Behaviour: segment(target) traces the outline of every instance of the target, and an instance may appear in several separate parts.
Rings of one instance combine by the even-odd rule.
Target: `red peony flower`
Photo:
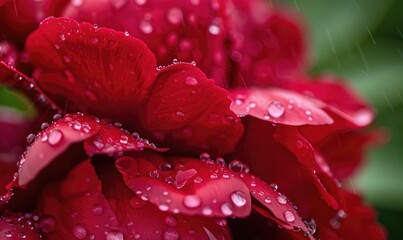
[[[15,69],[16,64],[0,63],[0,81],[25,92],[37,107],[41,117],[34,121],[39,123],[57,111],[51,124],[43,123],[41,132],[28,136],[29,145],[19,161],[18,172],[12,179],[13,167],[2,167],[1,177],[0,230],[4,236],[15,237],[22,233],[32,238],[61,239],[241,239],[249,238],[314,239],[383,239],[386,235],[376,222],[373,210],[363,205],[359,197],[342,188],[339,182],[349,177],[360,163],[363,150],[366,145],[379,139],[379,134],[362,130],[373,120],[373,112],[363,101],[329,76],[321,76],[313,81],[304,74],[306,56],[302,32],[290,14],[272,10],[261,1],[177,1],[129,1],[76,1],[56,7],[62,16],[93,23],[78,23],[70,18],[48,18],[26,39],[26,49],[34,69],[31,79]],[[16,227],[15,222],[32,227]],[[98,26],[106,26],[126,33]]]

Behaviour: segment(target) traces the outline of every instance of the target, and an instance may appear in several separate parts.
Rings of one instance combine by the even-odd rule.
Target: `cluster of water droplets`
[[[172,64],[171,64],[164,66],[159,66],[155,69],[158,71],[160,71],[168,67],[179,64],[189,64],[195,66],[196,66],[196,62],[195,61],[189,62],[191,63],[187,62],[180,61],[177,59],[173,59]],[[190,85],[192,85],[193,82],[193,85],[197,85],[197,82],[191,81],[189,80]]]

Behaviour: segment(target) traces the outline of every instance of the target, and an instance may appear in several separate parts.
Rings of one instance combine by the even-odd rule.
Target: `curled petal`
[[[208,79],[199,69],[190,64],[179,63],[166,67],[159,71],[147,106],[145,118],[143,120],[143,124],[147,130],[153,134],[155,138],[171,144],[170,147],[175,147],[182,151],[188,152],[195,149],[199,151],[207,151],[212,153],[221,154],[232,151],[243,132],[243,127],[240,120],[229,108],[230,102],[228,98],[228,93],[223,89],[215,85],[213,81]]]
[[[79,24],[75,20],[63,18],[48,18],[42,22],[39,28],[27,38],[27,49],[36,68],[35,76],[40,87],[53,96],[63,96],[57,101],[61,103],[65,100],[72,101],[74,108],[101,116],[114,116],[119,120],[127,120],[129,113],[134,113],[133,109],[143,101],[148,94],[154,78],[156,64],[154,56],[144,43],[137,39],[111,29],[102,28],[86,23]],[[47,57],[43,57],[45,52]]]
[[[265,120],[277,124],[291,125],[295,126],[306,125],[317,125],[332,124],[333,122],[332,118],[322,109],[326,105],[321,102],[307,97],[294,92],[275,88],[260,89],[258,88],[252,88],[248,89],[241,89],[230,91],[230,97],[232,100],[231,109],[237,114],[243,116],[249,115],[259,119]]]

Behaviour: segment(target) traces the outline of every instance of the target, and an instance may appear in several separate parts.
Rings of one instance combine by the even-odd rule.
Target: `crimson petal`
[[[145,127],[155,138],[171,144],[170,147],[179,147],[181,151],[190,151],[194,149],[201,151],[206,151],[216,154],[222,154],[232,151],[243,132],[243,127],[240,120],[229,108],[230,103],[226,90],[216,86],[212,80],[208,80],[204,74],[197,68],[190,64],[179,63],[164,68],[158,72],[157,78],[150,97],[143,122]]]
[[[48,18],[42,22],[39,28],[27,38],[27,49],[36,68],[35,76],[40,87],[53,96],[62,96],[62,100],[72,101],[78,109],[101,116],[110,117],[116,115],[119,120],[127,120],[128,114],[134,114],[134,108],[143,101],[148,94],[154,78],[156,64],[154,56],[143,42],[137,39],[116,31],[91,25],[87,23],[80,24],[71,19],[59,18]],[[63,103],[59,98],[58,102]]]
[[[120,228],[115,214],[102,194],[101,183],[97,177],[89,159],[78,164],[61,183],[57,182],[47,186],[39,202],[38,213],[43,215],[39,221],[39,226],[47,239],[62,239],[66,238],[71,239],[104,239],[107,232],[112,233]]]
[[[235,177],[233,172],[228,169],[222,168],[214,163],[209,165],[193,159],[182,159],[178,158],[166,160],[158,155],[147,155],[134,158],[128,157],[124,157],[117,160],[116,164],[119,171],[121,172],[128,187],[142,198],[148,200],[156,205],[163,211],[169,211],[175,213],[182,213],[188,215],[196,215],[222,217],[233,216],[244,217],[249,215],[251,207],[251,200],[246,187],[240,179]]]
[[[239,115],[243,116],[248,115],[277,124],[277,123],[296,126],[305,125],[315,125],[332,124],[333,122],[332,118],[322,109],[325,105],[324,103],[290,91],[274,88],[258,89],[260,88],[252,88],[248,89],[238,89],[230,92],[230,97],[232,100],[231,109]]]

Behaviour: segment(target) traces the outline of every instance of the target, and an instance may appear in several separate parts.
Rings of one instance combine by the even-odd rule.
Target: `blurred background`
[[[351,183],[356,190],[362,192],[367,202],[377,207],[380,222],[388,229],[389,239],[394,240],[403,239],[403,139],[403,1],[397,0],[277,0],[278,3],[287,5],[299,12],[306,17],[312,53],[312,64],[311,73],[313,74],[325,71],[334,73],[345,78],[376,108],[377,116],[374,126],[386,129],[390,136],[389,143],[371,150],[367,156],[367,161],[358,173]]]

